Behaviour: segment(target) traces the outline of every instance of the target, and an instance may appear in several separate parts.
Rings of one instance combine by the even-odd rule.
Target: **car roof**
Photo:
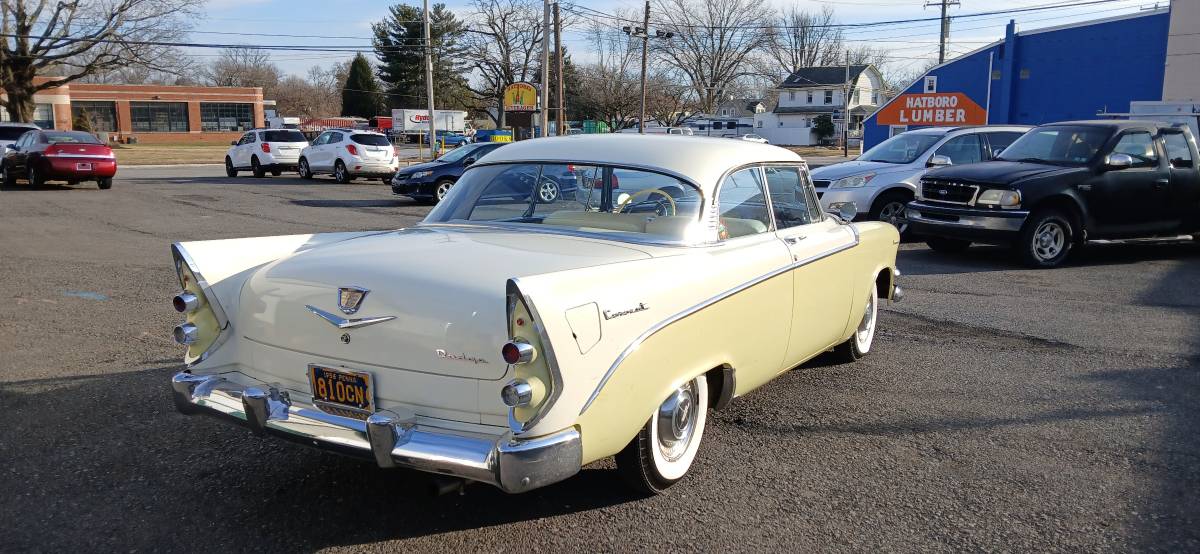
[[[607,133],[531,139],[513,143],[488,155],[483,162],[487,164],[523,162],[553,162],[610,165],[649,169],[671,174],[697,184],[707,191],[711,190],[726,172],[744,165],[769,162],[802,163],[803,159],[796,153],[776,146],[746,141],[733,141],[723,138],[660,134]]]
[[[36,125],[31,123],[15,122],[0,122],[0,126],[7,127],[16,127],[32,129],[41,129]]]
[[[977,132],[1002,131],[1010,130],[1015,131],[1026,131],[1035,127],[1031,125],[972,125],[970,126],[934,127],[926,127],[907,131],[907,133],[922,134],[932,134],[941,135],[956,132],[972,131]]]
[[[1078,126],[1101,127],[1112,129],[1141,128],[1168,128],[1172,126],[1171,124],[1159,121],[1143,120],[1074,120],[1070,121],[1054,122],[1041,125],[1039,127],[1069,125]]]

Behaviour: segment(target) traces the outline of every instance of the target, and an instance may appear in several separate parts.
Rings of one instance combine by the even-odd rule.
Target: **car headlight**
[[[1020,207],[1021,197],[1019,191],[996,189],[990,189],[981,193],[976,201],[976,204],[984,205],[997,206],[1002,208],[1011,209]]]
[[[432,175],[432,171],[419,171],[411,174],[411,178],[416,179],[426,177]]]
[[[830,186],[830,188],[861,188],[871,181],[876,175],[874,172],[847,177],[833,181]]]

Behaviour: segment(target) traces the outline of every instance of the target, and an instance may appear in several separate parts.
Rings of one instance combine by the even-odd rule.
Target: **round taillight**
[[[502,346],[501,353],[505,362],[509,364],[520,364],[527,363],[533,360],[536,354],[536,350],[529,343],[517,340],[512,340]]]
[[[189,345],[193,344],[199,340],[199,330],[194,324],[187,323],[177,326],[173,330],[173,337],[176,342],[183,345]]]
[[[173,297],[172,302],[174,309],[180,313],[190,313],[199,307],[199,298],[195,295],[185,291]]]
[[[512,408],[530,405],[533,395],[533,388],[530,383],[520,379],[514,379],[501,388],[501,397],[504,404]]]

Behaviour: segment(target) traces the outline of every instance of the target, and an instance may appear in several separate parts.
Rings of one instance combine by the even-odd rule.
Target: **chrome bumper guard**
[[[514,438],[509,433],[499,438],[461,433],[419,425],[382,412],[371,415],[366,421],[326,413],[313,406],[291,401],[287,392],[268,387],[244,387],[217,375],[201,376],[181,371],[172,378],[173,400],[180,413],[212,416],[246,427],[258,434],[270,435],[320,449],[374,461],[382,468],[401,467],[488,483],[510,493],[524,492],[560,481],[577,473],[582,465],[582,447],[579,433],[574,427],[533,439]]]

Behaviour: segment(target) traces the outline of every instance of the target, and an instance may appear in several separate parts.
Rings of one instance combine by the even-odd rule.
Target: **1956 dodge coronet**
[[[682,478],[694,460],[705,429],[706,415],[824,351],[851,361],[870,351],[880,302],[902,295],[895,285],[898,232],[885,222],[852,223],[821,211],[803,159],[786,149],[751,142],[674,136],[593,135],[522,141],[497,150],[468,169],[445,199],[416,227],[392,231],[268,237],[176,243],[172,252],[182,290],[173,304],[187,318],[173,333],[186,348],[187,369],[173,377],[173,397],[180,412],[220,417],[264,434],[393,466],[493,484],[508,492],[523,492],[568,478],[592,461],[615,455],[619,472],[642,492],[658,492]],[[575,192],[547,200],[536,193],[540,184],[573,179]]]

